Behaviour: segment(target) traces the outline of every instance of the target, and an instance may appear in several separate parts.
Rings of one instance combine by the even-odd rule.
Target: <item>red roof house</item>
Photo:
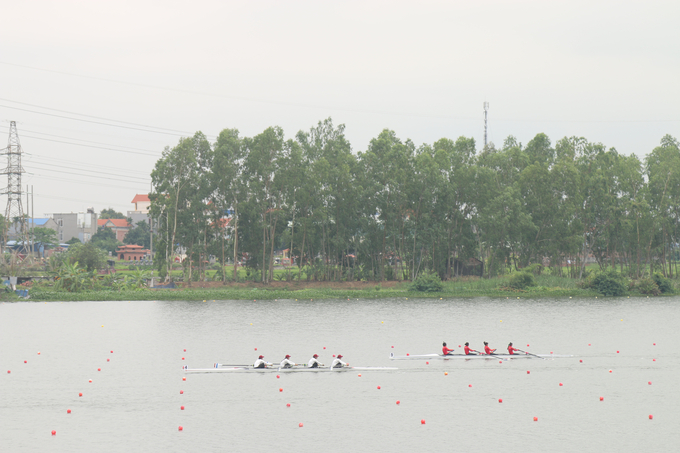
[[[146,257],[150,256],[150,251],[147,249],[143,249],[141,246],[134,244],[130,245],[125,245],[121,246],[116,250],[119,260],[124,261],[139,261]]]
[[[150,200],[147,194],[136,194],[131,202],[135,205],[135,212],[141,212],[145,213],[149,211],[150,205]]]
[[[126,219],[98,219],[97,222],[99,228],[111,228],[114,232],[117,240],[122,242],[124,238],[127,233],[132,227],[132,225],[128,223]]]

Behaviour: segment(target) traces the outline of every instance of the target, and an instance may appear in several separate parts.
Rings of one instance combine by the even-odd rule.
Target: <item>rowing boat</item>
[[[310,372],[314,373],[323,372],[371,371],[397,370],[399,368],[393,367],[346,367],[330,369],[329,367],[310,368],[305,366],[300,366],[288,368],[281,368],[274,366],[265,368],[241,367],[225,367],[219,366],[211,368],[204,368],[194,369],[183,366],[184,373],[269,373],[273,372],[280,373],[303,372]]]
[[[485,354],[474,355],[456,354],[450,354],[446,355],[438,354],[409,355],[403,356],[397,356],[392,353],[391,352],[389,358],[392,360],[404,360],[413,359],[417,360],[454,359],[521,359],[540,358],[544,359],[553,358],[557,358],[574,357],[571,355],[539,354],[514,354],[512,355],[505,353],[489,355]]]

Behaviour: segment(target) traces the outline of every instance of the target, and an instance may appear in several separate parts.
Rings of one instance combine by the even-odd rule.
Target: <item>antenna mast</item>
[[[27,226],[22,204],[22,194],[21,175],[24,171],[21,164],[21,154],[22,152],[15,121],[11,121],[9,133],[8,144],[3,154],[7,154],[7,166],[5,170],[2,174],[6,174],[8,178],[7,188],[5,193],[8,197],[5,215],[5,221],[6,223],[4,235],[7,240],[7,234],[10,224],[19,224],[15,230],[18,236],[24,241],[24,248],[27,248]]]
[[[488,147],[487,146],[487,120],[488,116],[489,102],[484,101],[483,105],[484,109],[484,148]]]

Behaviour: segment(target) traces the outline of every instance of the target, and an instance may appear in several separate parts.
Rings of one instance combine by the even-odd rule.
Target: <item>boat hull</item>
[[[373,371],[396,370],[399,368],[393,367],[346,367],[330,369],[329,367],[312,368],[304,367],[281,368],[275,367],[262,368],[244,367],[222,367],[198,369],[193,369],[185,367],[183,369],[185,373],[254,373],[258,374],[273,373],[297,373],[301,372],[305,373],[336,372],[361,371]]]
[[[476,355],[454,354],[445,355],[439,354],[410,355],[402,356],[397,356],[390,352],[390,360],[434,360],[441,359],[445,360],[456,359],[513,359],[544,359],[557,358],[574,357],[570,355],[540,354],[528,354],[524,353],[520,354],[496,354],[490,355],[482,354]]]

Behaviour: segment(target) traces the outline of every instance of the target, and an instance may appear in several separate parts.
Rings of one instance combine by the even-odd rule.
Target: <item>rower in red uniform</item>
[[[469,347],[469,342],[466,342],[464,347],[464,351],[466,355],[477,355],[478,351],[474,350]]]
[[[484,349],[486,354],[488,355],[493,354],[496,350],[497,349],[492,349],[488,346],[488,342],[484,342]]]
[[[448,348],[446,342],[443,342],[442,353],[442,355],[448,355],[455,350]]]
[[[510,342],[507,349],[509,354],[513,356],[515,351],[519,351],[519,349],[514,348],[512,342]]]

